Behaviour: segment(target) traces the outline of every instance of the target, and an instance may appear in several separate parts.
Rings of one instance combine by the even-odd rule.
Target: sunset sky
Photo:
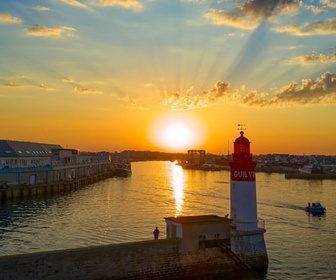
[[[239,134],[237,124],[244,124],[246,137],[250,139],[252,153],[328,154],[336,155],[336,0],[287,1],[271,0],[237,1],[223,0],[12,0],[0,2],[0,125],[0,139],[5,139],[59,144],[65,148],[74,148],[84,151],[100,151],[147,150],[173,152],[185,152],[189,149],[203,149],[216,154],[232,152],[232,143]]]

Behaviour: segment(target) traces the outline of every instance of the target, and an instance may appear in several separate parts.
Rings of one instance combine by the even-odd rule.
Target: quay
[[[320,173],[304,174],[300,173],[296,172],[298,173],[285,173],[285,179],[298,179],[315,180],[319,180],[328,179],[335,180],[336,178],[336,173]]]
[[[77,190],[88,185],[110,178],[116,175],[114,170],[110,170],[81,178],[73,179],[66,181],[60,181],[48,183],[40,183],[32,185],[25,185],[4,187],[0,188],[0,201],[3,201],[15,199],[29,198],[33,197],[44,196]]]

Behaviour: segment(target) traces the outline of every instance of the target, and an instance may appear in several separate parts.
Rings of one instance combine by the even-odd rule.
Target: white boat
[[[322,167],[319,165],[315,164],[311,164],[309,165],[305,165],[299,168],[299,172],[302,174],[316,174],[323,173]]]
[[[122,177],[126,177],[131,176],[132,172],[131,168],[131,164],[129,163],[117,163],[115,166],[114,173],[115,171],[115,176]]]
[[[114,169],[114,175],[120,177],[126,177],[131,176],[132,172],[131,166],[131,162],[128,156],[120,153],[115,153],[113,154],[112,155],[112,161]]]

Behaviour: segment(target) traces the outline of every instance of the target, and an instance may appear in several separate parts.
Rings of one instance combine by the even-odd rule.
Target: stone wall
[[[264,230],[254,232],[250,233],[246,233],[236,234],[231,236],[231,250],[241,258],[244,262],[248,264],[251,269],[257,271],[267,271],[268,265],[268,257],[264,237]]]
[[[109,245],[36,253],[0,257],[0,263],[1,279],[39,280],[40,279],[47,280],[62,279],[73,280],[78,279],[82,280],[125,279],[149,279],[162,280],[183,279],[187,278],[192,279],[197,276],[211,274],[231,275],[240,270],[231,258],[221,252],[219,248],[215,248],[200,250],[181,255],[180,251],[181,239],[164,239],[157,240]]]
[[[88,185],[107,179],[114,176],[114,171],[108,171],[103,173],[92,175],[84,178],[74,179],[70,181],[64,181],[42,184],[31,185],[21,186],[12,186],[4,188],[0,188],[0,201],[8,200],[17,198],[19,199],[27,197],[34,197],[53,194],[70,191],[76,190]]]

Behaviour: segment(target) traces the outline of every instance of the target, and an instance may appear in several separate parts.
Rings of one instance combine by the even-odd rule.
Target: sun
[[[183,123],[171,123],[164,127],[162,133],[162,141],[172,148],[185,148],[193,142],[193,134],[194,134],[191,127]]]
[[[206,136],[205,137],[204,129],[201,124],[201,122],[189,117],[173,116],[175,117],[168,116],[157,119],[155,124],[152,129],[152,142],[158,146],[164,149],[169,151],[180,152],[184,152],[190,149],[195,149],[202,145]]]

